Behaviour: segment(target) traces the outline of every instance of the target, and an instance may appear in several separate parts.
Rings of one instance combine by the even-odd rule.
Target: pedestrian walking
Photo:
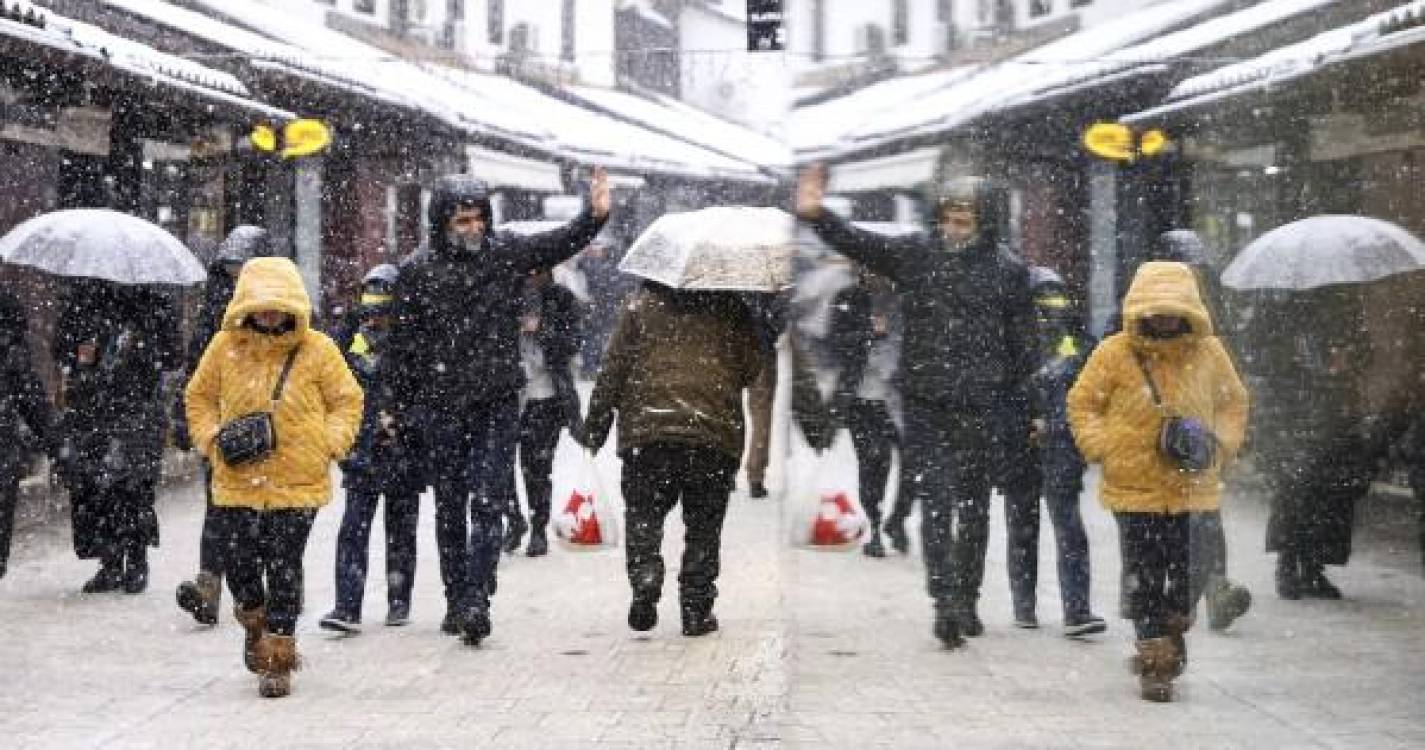
[[[1004,248],[1001,234],[1002,195],[988,179],[973,177],[936,182],[928,201],[936,225],[933,230],[893,238],[858,229],[823,208],[826,174],[823,167],[804,170],[799,183],[797,211],[828,246],[894,282],[901,301],[905,329],[902,356],[904,409],[902,498],[922,506],[922,542],[927,572],[927,587],[935,609],[934,635],[948,647],[961,645],[963,635],[976,636],[984,632],[977,610],[988,537],[988,509],[992,484],[999,484],[1007,496],[1038,493],[1027,454],[1031,420],[1029,380],[1038,365],[1027,267]],[[903,523],[898,513],[889,522]]]
[[[209,343],[222,327],[222,320],[243,266],[250,258],[271,256],[273,252],[268,231],[254,225],[240,225],[231,232],[219,246],[202,291],[201,302],[187,346],[185,360],[185,378],[191,377]],[[212,503],[211,488],[212,466],[203,458],[204,491],[206,505],[199,546],[199,571],[194,578],[180,583],[176,591],[177,606],[191,614],[199,624],[215,625],[219,615],[225,559],[228,553],[223,542],[231,536],[221,525],[223,516]],[[189,452],[193,448],[180,388],[173,410],[175,446]]]
[[[1032,379],[1032,393],[1038,405],[1036,412],[1043,415],[1043,429],[1034,436],[1034,452],[1041,479],[1041,494],[1048,509],[1056,540],[1057,568],[1063,615],[1063,633],[1071,638],[1104,632],[1106,621],[1092,612],[1090,601],[1091,574],[1088,539],[1079,509],[1085,463],[1075,444],[1067,415],[1066,397],[1096,343],[1084,329],[1082,319],[1068,295],[1064,280],[1050,268],[1032,267],[1031,286],[1036,309],[1041,364]],[[1037,627],[1036,617],[1040,510],[1038,502],[1019,509],[1006,504],[1010,587],[1018,626]]]
[[[7,571],[20,484],[36,455],[48,449],[51,438],[51,404],[32,362],[27,339],[27,322],[24,306],[7,292],[0,291],[0,437],[0,515],[0,580]]]
[[[121,590],[132,595],[146,590],[148,579],[147,547],[159,544],[159,525],[154,506],[167,430],[162,398],[162,375],[181,366],[176,311],[166,295],[146,287],[120,285],[92,279],[76,280],[62,301],[54,341],[54,358],[61,368],[64,410],[59,422],[62,439],[57,470],[70,495],[74,550],[80,559],[99,559],[101,569],[82,587],[85,594]]]
[[[1226,538],[1220,514],[1199,517],[1202,524],[1206,524],[1194,537],[1200,544],[1191,557],[1192,564],[1206,568],[1196,574],[1206,580],[1204,595],[1210,630],[1220,632],[1247,613],[1251,605],[1251,593],[1247,587],[1229,577]],[[1232,348],[1223,328],[1227,321],[1221,288],[1202,239],[1196,232],[1186,229],[1174,229],[1160,235],[1156,255],[1156,260],[1185,263],[1194,270],[1200,294],[1220,339],[1231,355]]]
[[[530,535],[526,553],[530,557],[540,557],[548,553],[547,527],[551,513],[553,464],[560,433],[566,427],[576,432],[581,420],[581,408],[573,380],[572,361],[581,343],[581,306],[571,290],[555,282],[550,269],[540,269],[530,277],[521,319],[520,348],[525,377],[524,401],[520,417],[518,445],[519,459],[530,516],[527,522],[518,505],[517,495],[512,497],[505,543],[505,552],[516,553],[526,530]]]
[[[403,267],[395,291],[395,320],[389,357],[384,360],[401,429],[420,429],[429,448],[436,507],[436,529],[447,608],[441,631],[461,635],[468,644],[477,645],[491,634],[490,599],[495,591],[509,489],[513,487],[519,413],[519,393],[524,383],[519,350],[519,323],[526,277],[536,268],[549,268],[574,255],[592,240],[609,216],[610,196],[606,173],[597,168],[590,184],[588,207],[563,227],[529,237],[488,231],[493,217],[488,186],[474,177],[459,174],[441,178],[434,187],[428,210],[430,232],[427,248]]]
[[[368,568],[371,529],[378,505],[384,501],[385,558],[388,608],[384,624],[392,628],[409,624],[417,556],[417,531],[420,495],[427,484],[423,446],[418,432],[400,428],[402,421],[392,410],[390,394],[383,381],[381,362],[387,351],[393,319],[391,292],[399,273],[396,266],[382,263],[367,273],[357,305],[358,324],[351,334],[345,352],[347,363],[364,392],[363,419],[351,454],[342,462],[345,508],[338,536],[335,564],[336,607],[318,621],[321,628],[347,634],[361,632],[363,602]]]
[[[863,547],[863,554],[872,557],[885,557],[885,548],[881,537],[882,507],[899,434],[890,409],[897,372],[900,338],[893,289],[887,279],[862,269],[856,282],[839,292],[833,301],[829,327],[829,347],[839,366],[831,404],[832,419],[848,427],[857,461],[860,500],[871,526],[870,538]],[[902,554],[908,553],[908,539],[902,534],[892,537],[892,545]]]
[[[299,663],[295,633],[302,593],[301,562],[317,511],[331,500],[330,465],[350,451],[361,423],[364,394],[334,342],[311,326],[311,304],[296,265],[286,258],[256,258],[245,263],[219,333],[212,339],[186,387],[185,404],[193,444],[212,464],[211,492],[231,554],[225,561],[228,584],[235,601],[234,618],[244,627],[244,661],[249,670],[259,675],[259,694],[279,698],[290,693],[290,674]]]
[[[1231,463],[1243,441],[1247,414],[1247,394],[1224,347],[1215,336],[1192,269],[1181,263],[1149,262],[1140,267],[1124,300],[1123,331],[1108,338],[1092,353],[1067,398],[1068,416],[1076,442],[1086,461],[1103,464],[1100,499],[1118,523],[1126,613],[1134,625],[1141,696],[1150,701],[1171,701],[1173,680],[1187,664],[1185,634],[1193,623],[1193,612],[1204,585],[1201,566],[1192,566],[1193,533],[1202,526],[1195,519],[1219,512],[1222,468]]]
[[[744,446],[743,391],[755,382],[764,355],[753,315],[737,293],[677,290],[647,280],[624,309],[608,346],[579,442],[595,453],[604,445],[617,413],[619,454],[623,460],[622,488],[626,506],[626,568],[633,595],[627,622],[637,632],[655,628],[664,575],[661,551],[665,518],[681,502],[686,533],[678,587],[683,635],[701,636],[719,629],[713,610],[721,559],[721,530]]]

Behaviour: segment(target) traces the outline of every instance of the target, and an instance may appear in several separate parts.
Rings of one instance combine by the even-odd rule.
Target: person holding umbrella
[[[52,355],[61,369],[65,409],[62,415],[58,473],[70,493],[75,553],[82,559],[99,559],[101,568],[83,587],[85,594],[121,590],[132,595],[145,591],[148,580],[147,547],[159,544],[158,519],[154,509],[167,427],[162,401],[162,373],[182,366],[175,308],[164,292],[98,280],[75,281],[64,298],[57,321]]]
[[[48,447],[51,436],[51,405],[32,363],[27,339],[27,323],[25,311],[21,303],[7,292],[0,291],[0,394],[6,394],[0,400],[0,435],[4,438],[0,448],[0,578],[4,577],[7,570],[20,481],[29,466],[32,452]]]
[[[185,404],[193,442],[213,466],[212,495],[233,553],[226,562],[228,583],[236,604],[234,617],[244,627],[244,659],[249,670],[259,675],[259,694],[279,698],[290,693],[290,674],[299,663],[294,635],[302,594],[301,562],[317,511],[330,502],[330,466],[350,451],[361,423],[363,393],[340,351],[328,337],[311,327],[311,305],[296,265],[286,258],[259,258],[245,264],[224,317],[222,330],[210,343],[185,389]]]
[[[207,346],[220,329],[224,312],[232,297],[238,276],[248,259],[274,255],[267,230],[253,225],[242,225],[235,228],[219,246],[202,291],[201,302],[186,351],[185,378],[191,376]],[[181,582],[176,591],[177,606],[191,614],[198,623],[205,625],[216,624],[220,607],[225,550],[222,543],[230,534],[220,527],[222,516],[211,502],[211,466],[205,461],[203,466],[206,507],[199,545],[199,571],[195,578]],[[173,412],[175,444],[180,450],[189,451],[192,447],[180,390]]]
[[[394,291],[394,326],[386,368],[399,430],[422,430],[431,451],[431,476],[435,490],[437,539],[447,607],[441,631],[462,636],[467,645],[478,645],[492,633],[490,601],[495,591],[509,492],[513,487],[519,413],[519,392],[525,381],[519,358],[519,322],[525,279],[533,269],[555,266],[588,245],[609,217],[611,198],[606,172],[598,167],[590,180],[588,206],[567,225],[541,234],[523,237],[489,230],[494,218],[489,187],[471,175],[449,175],[434,185],[428,211],[430,234],[425,252],[418,253],[402,269]]]

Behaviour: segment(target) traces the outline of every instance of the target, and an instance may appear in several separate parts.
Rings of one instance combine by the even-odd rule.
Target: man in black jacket
[[[999,229],[1001,206],[995,187],[982,177],[957,178],[935,186],[930,203],[937,229],[901,237],[888,237],[857,229],[822,207],[826,178],[824,167],[805,170],[798,186],[797,211],[827,245],[897,284],[905,328],[902,352],[905,428],[903,440],[904,490],[922,506],[922,541],[929,593],[935,604],[934,635],[950,648],[962,644],[962,635],[976,636],[984,631],[976,610],[984,570],[991,486],[997,484],[1008,494],[1034,492],[1032,463],[1025,459],[1031,426],[1029,381],[1037,365],[1033,306],[1026,266],[1003,247]]]
[[[20,482],[29,466],[32,454],[48,447],[51,439],[51,404],[33,365],[27,338],[27,321],[24,306],[7,292],[0,290],[0,439],[0,495],[0,579],[6,574]]]
[[[476,646],[491,633],[489,598],[494,592],[509,487],[513,487],[520,390],[524,381],[519,352],[519,325],[525,279],[536,268],[551,267],[577,253],[591,241],[608,218],[611,197],[605,172],[596,168],[589,186],[589,205],[567,225],[545,233],[524,237],[488,231],[493,217],[487,184],[467,174],[442,177],[433,189],[428,211],[429,225],[428,252],[414,256],[402,270],[394,292],[395,325],[386,361],[396,413],[406,422],[397,429],[424,429],[429,446],[437,515],[437,539],[448,610],[441,629]]]

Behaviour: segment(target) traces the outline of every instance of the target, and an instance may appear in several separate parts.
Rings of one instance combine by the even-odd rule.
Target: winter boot
[[[1206,599],[1210,630],[1220,632],[1231,626],[1233,622],[1247,613],[1250,608],[1252,600],[1250,590],[1223,577],[1217,577],[1209,584]]]
[[[689,637],[697,637],[709,634],[719,629],[719,623],[712,611],[713,603],[709,601],[705,602],[685,602],[681,605],[682,635]]]
[[[384,624],[388,627],[399,627],[404,626],[410,623],[410,606],[409,602],[398,602],[389,603],[388,612]]]
[[[519,550],[524,536],[529,527],[527,522],[521,513],[516,511],[509,514],[509,518],[504,539],[504,553],[513,554]]]
[[[758,481],[749,483],[749,497],[752,499],[765,499],[769,497],[769,493],[765,485],[762,481]]]
[[[1177,658],[1171,637],[1138,640],[1135,645],[1141,671],[1139,675],[1140,693],[1143,700],[1155,702],[1171,702],[1173,698],[1173,690],[1172,681]]]
[[[124,585],[124,571],[121,557],[106,557],[102,558],[100,567],[96,574],[82,586],[81,591],[86,594],[105,593],[120,590]]]
[[[635,594],[633,598],[628,612],[627,621],[630,628],[635,631],[646,632],[653,629],[657,624],[658,618],[657,605],[658,599],[654,596]]]
[[[885,523],[884,530],[885,535],[889,539],[891,546],[897,553],[904,555],[909,554],[910,542],[905,529],[904,520],[892,518]]]
[[[1306,597],[1333,600],[1338,600],[1342,598],[1342,592],[1324,575],[1324,566],[1314,561],[1303,561],[1301,568],[1301,594]]]
[[[1188,655],[1185,638],[1185,633],[1194,625],[1194,620],[1191,616],[1177,615],[1168,616],[1167,624],[1168,636],[1172,643],[1176,654],[1171,675],[1175,677],[1179,676],[1184,672],[1187,665]]]
[[[144,592],[147,588],[149,576],[149,568],[147,560],[147,545],[138,545],[128,551],[126,555],[123,582],[123,589],[125,593],[135,595]]]
[[[180,608],[190,613],[199,624],[212,625],[217,624],[222,592],[221,577],[211,572],[201,571],[194,581],[185,581],[178,586],[176,593],[177,604]]]
[[[884,558],[886,555],[886,551],[882,541],[880,529],[873,529],[870,540],[863,546],[863,554],[868,557],[877,558]]]
[[[285,697],[291,693],[291,672],[300,668],[300,658],[297,652],[295,637],[264,633],[258,642],[256,651],[259,679],[259,693],[262,697],[271,698]]]
[[[960,633],[966,637],[978,637],[983,635],[985,628],[977,612],[976,602],[959,603],[955,607],[955,616],[958,622]]]
[[[548,554],[548,543],[545,528],[542,526],[531,530],[530,537],[526,550],[527,557],[541,557]]]
[[[1279,597],[1288,600],[1299,600],[1302,595],[1302,582],[1295,556],[1287,552],[1281,552],[1278,556],[1275,576],[1276,590]]]
[[[259,643],[262,639],[266,624],[266,615],[265,608],[260,606],[249,610],[242,609],[241,605],[236,605],[234,611],[235,620],[244,628],[244,642],[243,653],[244,663],[249,672],[259,673],[259,668],[257,651]]]
[[[477,648],[492,632],[492,622],[487,608],[478,608],[472,607],[463,614],[460,621],[460,633],[465,644]]]
[[[935,607],[935,617],[933,627],[934,637],[941,642],[946,649],[953,649],[964,645],[964,640],[960,631],[960,626],[955,613],[954,608],[945,603],[937,603]]]
[[[450,635],[458,635],[460,632],[460,618],[456,608],[448,608],[440,624],[440,630],[443,634]]]

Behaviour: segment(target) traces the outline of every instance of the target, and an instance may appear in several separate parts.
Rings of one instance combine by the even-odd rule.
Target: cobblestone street
[[[160,501],[165,545],[154,555],[153,585],[143,597],[76,594],[91,567],[72,558],[64,525],[21,536],[10,575],[0,585],[0,608],[8,636],[0,644],[0,730],[10,747],[760,747],[1126,747],[1357,748],[1420,747],[1425,737],[1419,699],[1425,689],[1425,584],[1410,564],[1415,550],[1366,549],[1337,578],[1348,597],[1343,603],[1280,601],[1271,591],[1271,560],[1258,552],[1263,518],[1257,503],[1239,503],[1229,514],[1234,570],[1256,593],[1255,609],[1226,634],[1192,633],[1192,663],[1171,706],[1141,703],[1124,663],[1132,639],[1126,622],[1112,618],[1107,635],[1077,642],[1061,637],[1050,537],[1045,529],[1038,632],[1011,628],[999,517],[996,512],[983,610],[989,632],[961,651],[944,652],[933,639],[918,559],[794,552],[782,541],[781,502],[734,497],[726,534],[719,633],[699,640],[680,637],[672,586],[652,637],[637,637],[624,626],[627,597],[620,554],[576,554],[557,547],[549,558],[505,557],[495,611],[495,635],[476,651],[437,633],[442,603],[426,498],[414,622],[404,629],[385,628],[380,547],[375,552],[363,635],[334,639],[315,626],[332,601],[332,562],[340,502],[321,513],[307,557],[307,611],[298,633],[306,661],[289,700],[261,701],[239,658],[240,635],[227,610],[217,629],[199,629],[172,605],[172,589],[195,565],[201,493],[192,485],[171,488]],[[1116,600],[1116,546],[1109,517],[1085,499],[1094,555],[1096,609],[1108,618]],[[574,471],[572,444],[564,444],[560,471]],[[681,533],[670,521],[670,548]],[[601,458],[611,479],[617,463]]]

